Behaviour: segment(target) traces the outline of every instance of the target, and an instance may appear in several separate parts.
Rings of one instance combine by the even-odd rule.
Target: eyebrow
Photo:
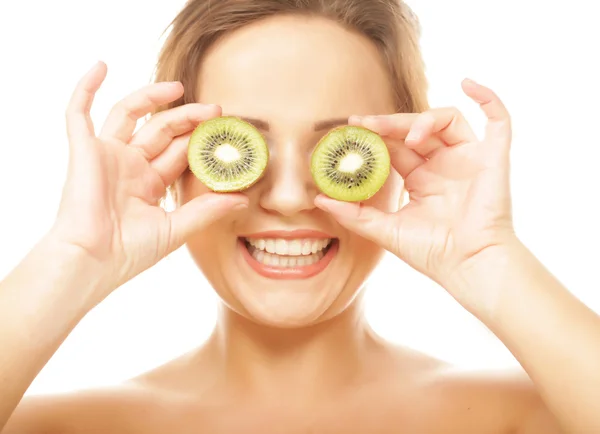
[[[331,129],[338,126],[348,124],[349,116],[344,118],[336,118],[315,122],[313,126],[315,132],[320,131]],[[269,131],[270,127],[269,122],[261,119],[243,116],[235,115],[229,115],[231,116],[235,116],[251,124],[257,128],[265,131]]]

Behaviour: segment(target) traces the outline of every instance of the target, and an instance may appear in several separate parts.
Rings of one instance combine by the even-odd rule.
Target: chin
[[[274,246],[252,238],[239,237],[235,257],[236,275],[228,283],[230,299],[227,303],[234,311],[255,323],[274,328],[297,328],[308,327],[331,319],[342,313],[355,299],[367,278],[383,256],[383,251],[370,243],[362,243],[345,246],[343,241],[323,235],[320,239],[313,233],[311,243],[305,241],[303,252],[307,259],[299,264],[284,257],[289,253],[293,256],[299,251],[282,243]],[[264,249],[281,253],[279,254],[261,253]],[[360,262],[353,252],[361,251]]]
[[[258,294],[237,294],[237,303],[243,307],[229,306],[236,312],[254,323],[269,327],[286,329],[312,326],[328,319],[327,314],[336,297],[336,290],[332,291],[327,295],[300,294],[287,288],[277,292]]]
[[[323,233],[311,231],[297,232],[293,233],[263,233],[256,235],[239,237],[234,256],[234,266],[238,271],[229,283],[231,294],[236,301],[236,311],[254,322],[277,328],[296,328],[309,326],[324,320],[344,289],[344,279],[339,280],[343,271],[343,249],[340,249],[340,240]]]
[[[258,232],[237,236],[231,242],[214,244],[221,247],[210,252],[198,246],[191,249],[192,256],[223,302],[229,309],[253,323],[269,327],[286,329],[308,327],[328,320],[340,314],[352,303],[367,278],[383,256],[383,250],[371,243],[361,239],[347,238],[340,239],[326,233],[312,230]]]

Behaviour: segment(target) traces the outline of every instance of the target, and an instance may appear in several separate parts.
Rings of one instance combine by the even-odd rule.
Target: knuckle
[[[177,135],[176,134],[173,128],[169,122],[163,122],[160,126],[158,131],[160,135],[161,135],[168,138],[173,138]]]
[[[119,101],[113,107],[112,112],[118,115],[125,116],[135,120],[146,114],[146,107],[151,106],[153,102],[151,93],[152,85],[149,85],[135,91]]]
[[[435,121],[436,119],[437,118],[442,116],[444,112],[440,110],[431,110],[423,113],[420,118],[422,122],[426,122],[429,123]]]
[[[141,116],[136,113],[134,102],[129,98],[122,100],[113,107],[112,114],[116,116],[128,118],[131,122],[137,122],[138,118]]]
[[[76,103],[72,101],[65,107],[64,112],[65,117],[70,118],[77,114],[79,114],[83,111],[75,104]]]
[[[112,111],[114,114],[125,115],[130,112],[130,102],[129,98],[126,98],[121,100],[116,104],[114,105]]]
[[[447,109],[448,111],[452,116],[453,117],[459,119],[464,119],[465,117],[461,110],[457,107],[456,106],[452,106]]]
[[[486,88],[486,90],[489,94],[490,99],[500,101],[499,95],[493,90],[489,88]]]
[[[444,117],[443,111],[439,109],[431,109],[418,115],[414,122],[418,127],[427,127],[430,125],[435,124],[436,120]]]
[[[145,160],[149,161],[153,158],[152,157],[148,151],[142,146],[134,146],[133,149],[135,149]]]

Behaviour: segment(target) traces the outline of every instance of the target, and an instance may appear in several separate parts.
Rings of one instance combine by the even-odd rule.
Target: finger
[[[241,194],[231,194],[213,193],[211,192],[197,197],[193,199],[169,214],[171,229],[171,236],[169,248],[169,253],[181,247],[187,240],[191,236],[196,232],[205,228],[214,222],[224,217],[230,213],[238,212],[248,207],[248,198]]]
[[[188,166],[188,157],[187,153],[189,140],[192,133],[175,138],[171,143],[161,154],[151,161],[151,165],[161,178],[166,186],[170,185],[178,179]]]
[[[464,118],[457,109],[451,108],[435,108],[420,114],[415,120],[406,138],[406,146],[427,158],[431,158],[435,153],[444,148],[454,146],[471,141],[476,140],[476,136]]]
[[[94,126],[90,114],[91,109],[95,96],[106,76],[107,71],[107,67],[105,63],[100,61],[95,64],[80,80],[74,90],[67,107],[66,112],[67,135],[72,146],[87,140],[95,135]]]
[[[213,105],[198,104],[194,103],[180,106],[154,115],[139,131],[135,133],[129,144],[131,146],[140,150],[146,159],[150,160],[156,157],[168,147],[175,137],[185,134],[197,127],[201,122],[220,115],[222,110],[219,106]]]
[[[406,138],[406,146],[413,149],[421,155],[431,159],[435,153],[446,147],[451,147],[460,145],[466,143],[477,141],[477,137],[467,121],[459,110],[453,107],[439,108],[431,109],[418,115],[413,124]]]
[[[454,107],[439,108],[431,109],[418,115],[413,124],[409,133],[406,138],[407,146],[411,147],[415,147],[426,138],[435,134],[448,146],[455,146],[464,143],[475,141],[477,137],[467,121],[459,110]]]
[[[393,243],[398,237],[394,235],[396,226],[395,221],[395,215],[383,212],[373,207],[365,205],[361,203],[353,203],[338,201],[322,195],[318,195],[315,199],[315,205],[321,209],[331,214],[340,225],[357,234],[376,243],[394,254],[394,247]]]
[[[396,125],[388,119],[383,119],[379,121],[367,121],[358,116],[351,116],[349,119],[349,125],[363,126],[375,132],[381,136],[388,147],[392,166],[397,170],[401,177],[406,179],[410,174],[415,169],[427,160],[412,150],[405,146],[404,139],[409,130],[408,126],[403,134],[401,130],[403,127],[402,121]],[[408,114],[407,119],[415,119],[415,116]],[[369,124],[375,128],[366,127]]]
[[[171,102],[182,96],[183,92],[183,85],[179,82],[162,82],[150,84],[142,88],[123,99],[112,108],[104,124],[100,134],[100,138],[113,138],[125,142],[129,142],[139,119],[157,108],[161,105]]]
[[[411,127],[418,115],[417,113],[396,113],[394,114],[366,116],[351,116],[349,120],[349,125],[358,125],[371,130],[382,136],[389,137],[398,140],[405,140],[409,132]]]
[[[511,118],[509,112],[501,100],[492,90],[477,83],[469,79],[465,79],[461,85],[465,94],[478,103],[486,116],[488,120],[486,127],[485,138],[485,142],[498,145],[503,148],[509,148],[512,140],[512,131]]]
[[[449,146],[441,140],[440,136],[434,135],[430,132],[424,133],[418,141],[405,142],[405,146],[409,149],[413,150],[418,155],[427,159],[431,159],[439,150]]]
[[[404,141],[384,138],[384,140],[387,144],[390,156],[391,164],[396,170],[402,178],[406,179],[414,170],[427,161],[426,159],[419,155],[413,150],[406,147]]]
[[[414,150],[420,155],[429,159],[436,151],[447,146],[455,146],[467,142],[476,141],[477,137],[464,117],[459,110],[453,107],[431,109],[421,113],[398,113],[390,115],[368,116],[362,119],[362,125],[382,135],[404,140],[407,147]]]

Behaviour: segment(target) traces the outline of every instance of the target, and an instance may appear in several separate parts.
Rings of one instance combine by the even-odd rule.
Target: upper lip
[[[242,238],[269,238],[292,239],[305,239],[309,238],[314,239],[332,239],[336,237],[321,231],[309,229],[298,229],[296,230],[275,230],[265,231],[241,235]]]

